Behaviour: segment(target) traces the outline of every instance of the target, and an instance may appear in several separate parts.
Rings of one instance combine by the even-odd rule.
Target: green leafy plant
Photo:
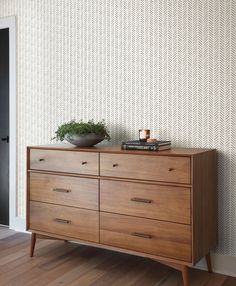
[[[104,120],[101,121],[95,124],[93,120],[91,120],[86,123],[81,120],[78,123],[74,120],[71,121],[63,124],[59,126],[55,133],[57,135],[51,139],[55,139],[58,141],[63,141],[68,134],[69,136],[76,135],[83,135],[92,133],[95,134],[104,136],[104,139],[109,140],[110,140],[109,132],[106,125]]]

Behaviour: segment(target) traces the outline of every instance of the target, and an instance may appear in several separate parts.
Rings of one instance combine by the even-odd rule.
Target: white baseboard
[[[11,219],[10,222],[9,228],[13,230],[21,232],[25,232],[26,230],[26,219],[21,217],[15,217]]]
[[[236,277],[236,257],[228,256],[215,253],[212,253],[211,256],[213,272],[227,275],[231,276]],[[205,259],[203,259],[199,261],[195,267],[199,269],[206,270],[207,270]]]

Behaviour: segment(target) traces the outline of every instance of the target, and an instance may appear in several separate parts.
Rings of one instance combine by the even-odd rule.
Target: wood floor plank
[[[77,266],[82,264],[86,261],[90,259],[91,253],[96,256],[95,252],[98,250],[87,247],[83,247],[76,245],[77,247],[75,249],[60,256],[57,260],[53,259],[50,263],[50,260],[45,267],[45,263],[41,269],[44,269],[44,273],[42,274],[40,278],[40,282],[39,286],[47,285],[51,283],[57,279],[58,277],[63,275],[72,269],[77,267]],[[26,286],[35,286],[35,284],[39,282],[37,282],[37,278],[33,278],[30,282],[23,284]]]
[[[141,260],[133,261],[133,263],[128,263],[126,271],[121,273],[122,267],[125,267],[125,265],[122,260],[122,262],[121,267],[119,263],[116,267],[112,268],[115,269],[118,276],[114,279],[112,278],[113,280],[112,285],[116,286],[119,285],[124,285],[129,286],[134,283],[137,279],[139,277],[137,277],[139,273],[146,270],[147,265],[145,265],[143,259]],[[102,277],[109,277],[111,280],[110,274],[109,276],[110,271],[107,271],[107,274]],[[98,280],[93,283],[95,283],[100,280]]]
[[[125,275],[134,262],[131,260],[127,258],[122,261],[121,259],[115,266],[108,270],[107,270],[106,274],[101,277],[89,285],[92,286],[97,286],[112,285],[114,284],[116,280],[120,278],[120,275]]]
[[[224,283],[223,282],[222,286],[235,286],[236,284],[236,278],[230,277],[228,277]]]
[[[42,264],[38,265],[37,267],[41,269],[43,273],[42,273],[40,277],[40,281],[38,281],[38,278],[34,276],[30,279],[25,279],[24,284],[25,286],[29,286],[36,285],[41,286],[46,285],[55,280],[58,276],[62,275],[68,271],[73,267],[75,267],[76,263],[82,263],[83,260],[79,258],[79,251],[75,250],[65,252],[67,253],[61,253],[58,257],[58,261],[55,261],[56,257],[54,257],[51,261],[52,261],[52,265],[50,265],[50,258],[47,262],[44,260]]]
[[[34,258],[30,258],[29,255],[29,241],[26,245],[24,249],[23,247],[22,250],[18,250],[13,253],[17,253],[22,251],[22,257],[19,257],[19,259],[15,259],[13,262],[4,264],[0,268],[0,273],[1,273],[5,274],[0,277],[6,276],[10,276],[16,267],[18,269],[24,267],[22,266],[26,264],[26,268],[30,266],[31,267],[37,266],[38,265],[44,261],[46,262],[50,260],[52,256],[56,253],[57,253],[57,249],[61,249],[61,244],[56,243],[54,244],[45,240],[46,241],[39,242],[37,245],[37,249],[40,249],[40,253],[37,257],[37,260],[34,260]],[[9,248],[8,251],[9,253]]]
[[[100,264],[97,258],[97,260],[93,259],[94,260],[90,261],[81,269],[81,267],[74,269],[79,271],[72,273],[73,280],[72,278],[70,282],[70,283],[64,285],[69,286],[75,286],[79,285],[88,286],[92,284],[107,273],[107,271],[108,273],[113,266],[121,262],[122,257],[118,256],[114,257],[111,251],[107,253],[105,258]],[[99,259],[101,257],[101,253],[100,255]],[[87,270],[90,268],[89,272]]]
[[[170,269],[168,273],[163,277],[162,278],[162,279],[158,282],[153,286],[183,286],[183,282],[181,274],[179,271],[172,269]]]
[[[147,264],[145,259],[144,263],[145,263],[147,267],[147,271],[144,271],[137,281],[130,285],[133,286],[139,286],[148,285],[153,286],[157,285],[157,280],[158,282],[168,276],[169,272],[171,271],[170,268],[164,265],[158,263],[158,267],[157,264],[157,263],[153,261],[149,261],[149,263]]]
[[[61,285],[70,285],[74,280],[93,269],[99,264],[110,257],[110,256],[112,256],[105,252],[99,251],[94,257],[87,259],[83,258],[80,263],[76,264],[76,266],[71,268],[70,270],[63,274],[58,276],[58,278],[49,283],[48,286]]]
[[[2,272],[3,273],[7,275],[9,274],[7,273],[13,269],[17,268],[21,265],[24,264],[29,261],[32,261],[32,259],[29,259],[29,250],[27,245],[27,248],[22,249],[21,256],[20,256],[12,261],[9,261],[5,263],[5,264],[0,267],[0,276]],[[38,248],[42,249],[43,252],[43,249],[47,246],[46,242],[48,241],[44,241],[44,243],[40,243],[40,245],[38,245]],[[40,256],[38,259],[42,260],[42,258]],[[36,265],[36,262],[35,263]]]
[[[223,275],[215,273],[211,275],[210,278],[210,280],[203,286],[220,286],[224,285],[225,280],[226,282],[227,276],[225,275]],[[234,285],[236,285],[236,281],[234,277]]]
[[[12,230],[8,230],[10,229],[6,227],[2,227],[0,226],[1,231],[0,232],[0,239],[8,236],[11,236],[13,232]]]
[[[10,284],[14,285],[14,281],[17,281],[18,285],[25,285],[29,279],[30,282],[34,278],[38,279],[39,275],[39,274],[43,274],[45,272],[44,265],[47,265],[51,261],[57,257],[59,257],[64,253],[68,253],[68,249],[65,249],[65,247],[61,247],[55,248],[53,246],[54,251],[48,251],[50,252],[42,259],[41,260],[39,256],[36,260],[36,258],[30,258],[28,253],[26,254],[27,258],[26,262],[13,269],[10,269],[7,273],[1,274],[1,281],[2,285],[6,285],[8,283],[12,283]],[[59,260],[58,259],[59,263],[61,262],[60,258]]]
[[[30,235],[26,233],[19,233],[0,226],[0,286],[86,286],[183,286],[181,273],[162,264],[143,258],[77,244],[58,240],[37,240],[34,258],[29,258]],[[190,286],[236,286],[236,278],[229,277],[224,275],[209,273],[195,269],[190,269]]]
[[[124,285],[129,286],[136,285],[138,282],[142,277],[146,277],[148,269],[149,269],[149,265],[147,264],[145,259],[143,259],[132,265],[131,266],[125,274],[120,276],[112,285],[117,286]],[[166,267],[160,267],[160,272],[158,273],[163,275],[167,273],[167,271],[168,271]],[[165,268],[166,271],[161,271],[161,268]],[[155,279],[160,279],[160,277],[158,278]],[[147,281],[144,282],[147,283]]]

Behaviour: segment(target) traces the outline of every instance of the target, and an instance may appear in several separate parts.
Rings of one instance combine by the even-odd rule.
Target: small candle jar
[[[148,129],[139,129],[139,140],[143,142],[146,142],[149,137],[150,139],[150,130]]]

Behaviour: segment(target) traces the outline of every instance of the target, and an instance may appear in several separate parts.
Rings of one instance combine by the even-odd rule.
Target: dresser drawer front
[[[153,156],[143,155],[114,154],[100,154],[100,175],[105,176],[125,178],[148,180],[171,182],[190,184],[190,158],[184,157]]]
[[[100,182],[100,207],[101,211],[123,214],[167,221],[190,224],[190,189],[181,187],[164,186],[148,184],[134,183],[120,181],[102,180]]]
[[[80,174],[97,175],[99,174],[99,163],[98,159],[99,157],[98,153],[92,152],[63,151],[55,150],[50,150],[30,149],[30,169],[35,170],[40,170],[60,172],[76,173]]]
[[[167,222],[163,222],[154,220],[137,218],[129,216],[119,215],[100,212],[100,243],[108,245],[145,253],[160,256],[191,262],[191,233],[190,226],[186,225]]]
[[[32,230],[44,231],[49,233],[61,235],[73,238],[95,242],[99,242],[99,233],[98,229],[99,225],[99,215],[97,211],[81,209],[63,206],[54,205],[45,203],[35,202],[30,201],[30,221],[29,228]]]
[[[99,184],[97,179],[80,178],[76,177],[63,176],[47,174],[35,173],[30,173],[30,200],[50,203],[63,205],[67,206],[78,207],[89,209],[98,210],[99,208],[98,204],[99,198],[98,200],[99,193],[98,184]]]

